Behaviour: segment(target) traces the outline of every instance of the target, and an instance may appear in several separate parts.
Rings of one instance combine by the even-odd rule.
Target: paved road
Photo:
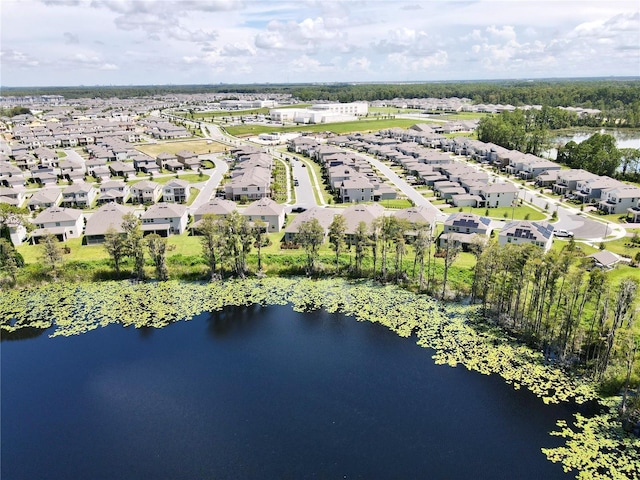
[[[69,161],[75,164],[78,164],[83,166],[85,165],[85,161],[81,155],[74,150],[72,149],[65,149],[63,150],[66,155],[64,159]]]
[[[297,187],[294,181],[294,187],[296,195],[296,206],[301,207],[308,208],[318,205],[313,190],[314,188],[310,176],[309,167],[303,167],[304,162],[292,156],[291,166],[292,164],[293,177],[298,180],[299,184]]]
[[[386,165],[378,160],[368,155],[358,154],[358,155],[370,163],[386,176],[398,189],[418,206],[424,206],[433,210],[436,216],[436,221],[443,221],[449,216],[433,205],[409,184]]]
[[[201,155],[201,158],[209,160],[215,163],[216,168],[202,170],[203,173],[210,175],[210,178],[205,182],[194,184],[193,187],[200,188],[200,192],[188,210],[192,215],[202,205],[206,203],[215,196],[215,192],[228,168],[228,166],[226,162],[220,158],[219,154],[212,154],[208,155]]]

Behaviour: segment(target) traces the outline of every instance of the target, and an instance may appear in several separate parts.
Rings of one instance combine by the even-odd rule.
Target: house
[[[500,183],[494,183],[480,188],[479,193],[484,199],[486,207],[509,207],[513,205],[518,195],[518,188],[510,182],[502,182]]]
[[[97,200],[98,204],[107,203],[113,201],[122,204],[126,203],[129,199],[130,195],[130,186],[122,181],[108,181],[100,185],[100,193]]]
[[[0,187],[0,203],[7,203],[19,207],[23,204],[26,198],[25,190],[21,189],[17,189],[4,187]]]
[[[194,214],[194,221],[197,222],[201,220],[204,215],[214,215],[220,217],[224,217],[236,210],[237,206],[235,202],[220,198],[215,198],[197,208]]]
[[[568,170],[563,170],[557,171],[557,178],[553,187],[553,192],[560,195],[573,194],[578,188],[578,183],[582,181],[586,181],[597,177],[597,175],[581,169],[570,169]]]
[[[53,234],[61,241],[65,241],[71,238],[79,238],[82,234],[84,223],[84,216],[81,210],[52,206],[39,213],[33,221],[36,227],[31,233],[31,237],[33,244],[38,243],[39,239],[48,234]]]
[[[459,212],[450,215],[445,221],[443,232],[439,237],[438,244],[441,248],[449,244],[455,247],[461,247],[464,251],[470,246],[486,239],[491,232],[491,219],[470,213]]]
[[[355,242],[355,233],[360,222],[364,222],[370,230],[374,221],[385,214],[384,207],[378,204],[358,204],[346,208],[342,213],[345,220],[346,227],[345,232],[345,240],[349,246]]]
[[[178,179],[173,179],[164,185],[162,189],[163,200],[164,202],[179,203],[187,203],[191,192],[191,187],[188,181]]]
[[[156,162],[160,168],[165,169],[166,167],[166,163],[170,161],[178,163],[177,160],[176,156],[171,154],[167,152],[162,152],[158,154],[156,158]]]
[[[153,174],[160,173],[160,167],[153,158],[142,154],[138,154],[133,157],[133,165],[136,170],[142,172],[149,174]]]
[[[98,194],[98,190],[91,184],[80,182],[71,185],[65,188],[62,192],[63,197],[62,202],[62,207],[72,207],[81,208],[90,207]]]
[[[165,237],[171,234],[182,234],[186,229],[188,221],[188,211],[185,205],[173,203],[166,203],[162,202],[150,206],[142,215],[142,230],[146,233],[156,233]]]
[[[232,178],[230,182],[225,185],[225,198],[229,200],[240,201],[250,201],[265,197],[269,197],[270,191],[271,174],[269,170],[265,168],[258,167],[258,168],[243,170],[239,175]]]
[[[86,244],[96,244],[103,243],[105,235],[110,228],[119,233],[123,233],[122,225],[124,216],[129,213],[135,213],[134,208],[125,206],[114,202],[110,202],[101,206],[93,213],[87,219],[84,236]]]
[[[576,195],[583,203],[601,199],[604,191],[625,185],[619,181],[606,176],[595,176],[597,177],[577,181],[576,191]]]
[[[587,256],[592,259],[593,259],[594,265],[599,268],[610,269],[614,267],[618,263],[622,260],[617,254],[606,250],[602,250],[598,252]]]
[[[182,150],[176,153],[176,157],[177,161],[184,165],[185,168],[196,169],[200,167],[200,161],[197,154],[191,151],[186,150]]]
[[[532,244],[542,248],[546,251],[550,250],[553,240],[553,233],[554,227],[547,222],[542,221],[538,222],[523,220],[517,220],[506,223],[499,233],[498,237],[500,245],[515,244],[515,245],[528,244]]]
[[[8,227],[10,240],[14,246],[21,245],[27,238],[27,230],[23,222],[17,219],[13,218],[9,218],[6,222],[6,226]]]
[[[370,202],[374,200],[374,187],[370,181],[364,176],[358,175],[358,176],[344,180],[340,183],[339,190],[340,199],[343,203],[356,202]]]
[[[329,209],[315,206],[297,215],[294,219],[285,229],[285,233],[284,240],[287,242],[296,242],[297,236],[299,232],[300,225],[305,222],[310,221],[316,218],[323,229],[325,237],[326,236],[329,228],[337,212],[335,209]]]
[[[49,188],[40,190],[34,193],[28,201],[27,206],[29,210],[34,211],[60,205],[63,198],[61,190],[56,188]]]
[[[161,185],[155,182],[148,180],[144,180],[134,184],[130,187],[131,199],[132,203],[146,204],[145,203],[151,204],[158,202],[162,196],[162,192],[163,190]]]
[[[602,199],[598,204],[598,209],[606,214],[620,214],[627,213],[628,209],[637,205],[638,201],[640,201],[640,187],[622,184],[623,185],[604,191],[602,195]]]
[[[408,208],[395,211],[392,213],[396,218],[406,220],[413,227],[419,224],[425,224],[429,226],[429,230],[433,233],[436,221],[436,211],[432,208],[425,206],[413,206]]]
[[[242,215],[246,216],[250,222],[262,221],[268,224],[268,232],[279,232],[283,228],[285,220],[285,207],[282,205],[267,197],[264,197],[250,204],[242,213]]]
[[[108,165],[110,171],[113,176],[124,177],[125,179],[130,176],[135,176],[136,170],[133,165],[133,164],[120,161],[115,161]]]
[[[640,200],[639,200],[637,205],[631,207],[627,209],[627,218],[629,222],[634,223],[640,223]]]

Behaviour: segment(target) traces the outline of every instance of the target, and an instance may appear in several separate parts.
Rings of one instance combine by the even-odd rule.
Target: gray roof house
[[[553,240],[553,233],[554,227],[550,223],[543,221],[538,222],[522,220],[518,220],[509,222],[502,228],[498,235],[499,243],[501,245],[513,244],[518,245],[530,243],[544,249],[544,251],[548,251],[552,244]]]
[[[28,208],[32,211],[59,205],[63,198],[61,190],[57,188],[49,188],[36,191],[27,202]]]
[[[82,234],[84,223],[84,216],[82,211],[69,208],[55,207],[49,207],[39,213],[33,221],[36,227],[31,233],[31,238],[33,243],[37,243],[40,238],[48,234],[56,235],[60,241],[65,241],[70,238],[79,238]]]
[[[111,228],[120,233],[123,233],[122,225],[124,216],[128,213],[135,213],[134,208],[125,206],[114,202],[110,202],[103,205],[88,217],[85,229],[85,240],[87,244],[98,244],[104,242],[105,233]]]
[[[156,233],[162,236],[168,236],[171,234],[181,234],[186,230],[188,219],[188,213],[186,205],[171,203],[157,203],[149,207],[142,215],[142,230],[146,233]]]
[[[328,229],[337,213],[335,209],[329,209],[315,206],[297,215],[294,219],[285,229],[285,233],[284,240],[288,242],[295,242],[299,231],[300,224],[316,218],[324,231],[325,236],[327,235]]]
[[[285,207],[282,205],[267,197],[264,197],[248,205],[241,214],[247,217],[250,222],[262,221],[268,224],[268,232],[278,232],[282,230],[285,222]]]

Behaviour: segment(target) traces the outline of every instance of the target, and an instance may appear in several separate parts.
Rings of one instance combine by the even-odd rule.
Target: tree
[[[166,262],[166,253],[176,247],[174,245],[168,246],[167,239],[155,233],[154,233],[147,236],[145,240],[146,245],[155,267],[156,277],[158,281],[166,281],[168,278],[168,270]]]
[[[298,236],[297,234],[298,242],[304,249],[306,253],[306,264],[305,268],[308,275],[313,275],[316,271],[319,254],[318,251],[324,239],[324,231],[317,218],[314,218],[308,221],[303,222],[299,225]]]
[[[394,266],[395,278],[395,282],[398,283],[400,278],[400,273],[402,270],[402,264],[403,258],[406,253],[406,234],[410,226],[408,220],[395,218],[393,233],[393,240],[395,248]]]
[[[267,229],[267,224],[260,220],[256,220],[253,225],[252,234],[255,240],[257,248],[257,268],[260,273],[262,271],[261,252],[262,247],[266,237]]]
[[[123,229],[125,236],[125,251],[127,256],[133,260],[134,264],[134,273],[137,280],[140,281],[144,280],[144,247],[143,233],[141,229],[141,223],[139,218],[132,213],[128,213],[123,216],[122,230]]]
[[[41,257],[43,264],[48,267],[54,279],[57,277],[57,272],[58,266],[62,263],[63,257],[62,251],[60,247],[58,238],[52,234],[47,234],[41,237],[40,242],[43,248]]]
[[[250,251],[253,238],[251,231],[251,227],[246,217],[235,211],[225,217],[223,221],[224,249],[226,260],[230,265],[232,272],[240,277],[244,277],[246,272],[246,256]]]
[[[114,263],[114,266],[117,276],[119,276],[121,263],[126,255],[126,245],[125,236],[110,225],[105,234],[103,246],[111,258]]]
[[[446,234],[446,240],[444,250],[444,263],[443,280],[442,293],[441,298],[445,298],[448,275],[449,269],[457,257],[459,253],[460,249],[457,245],[455,245],[451,234]]]
[[[12,283],[15,283],[18,269],[21,263],[22,263],[21,258],[9,240],[0,237],[0,271],[6,272],[9,276]]]
[[[362,269],[362,265],[363,259],[366,253],[369,243],[369,236],[367,224],[363,221],[361,221],[356,228],[354,235],[355,259],[355,270],[357,275],[361,274]]]
[[[419,265],[419,276],[418,285],[420,290],[423,290],[424,286],[424,265],[425,255],[431,247],[432,239],[430,225],[425,223],[419,223],[414,225],[415,233],[415,237],[412,246],[414,253],[413,278],[415,278],[416,263]]]
[[[336,271],[338,270],[339,262],[339,257],[346,245],[345,240],[346,222],[343,215],[337,213],[334,217],[329,227],[328,236],[330,244],[335,253]]]
[[[212,214],[208,214],[203,216],[199,226],[198,231],[201,235],[200,240],[202,248],[202,252],[209,268],[209,277],[212,282],[216,277],[217,264],[220,259],[221,252],[224,248],[223,223],[221,219]]]

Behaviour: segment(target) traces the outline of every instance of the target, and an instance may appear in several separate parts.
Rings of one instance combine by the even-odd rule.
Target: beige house
[[[162,191],[163,201],[173,203],[187,203],[191,192],[191,187],[188,181],[180,179],[174,179],[164,185]]]
[[[147,180],[143,180],[132,185],[130,189],[132,203],[138,203],[142,204],[147,203],[155,203],[159,201],[162,196],[163,191],[162,186],[155,182]]]
[[[242,215],[246,216],[250,222],[254,222],[261,221],[268,224],[268,232],[278,232],[282,230],[285,222],[285,207],[282,205],[267,197],[265,197],[250,204],[242,213]]]

